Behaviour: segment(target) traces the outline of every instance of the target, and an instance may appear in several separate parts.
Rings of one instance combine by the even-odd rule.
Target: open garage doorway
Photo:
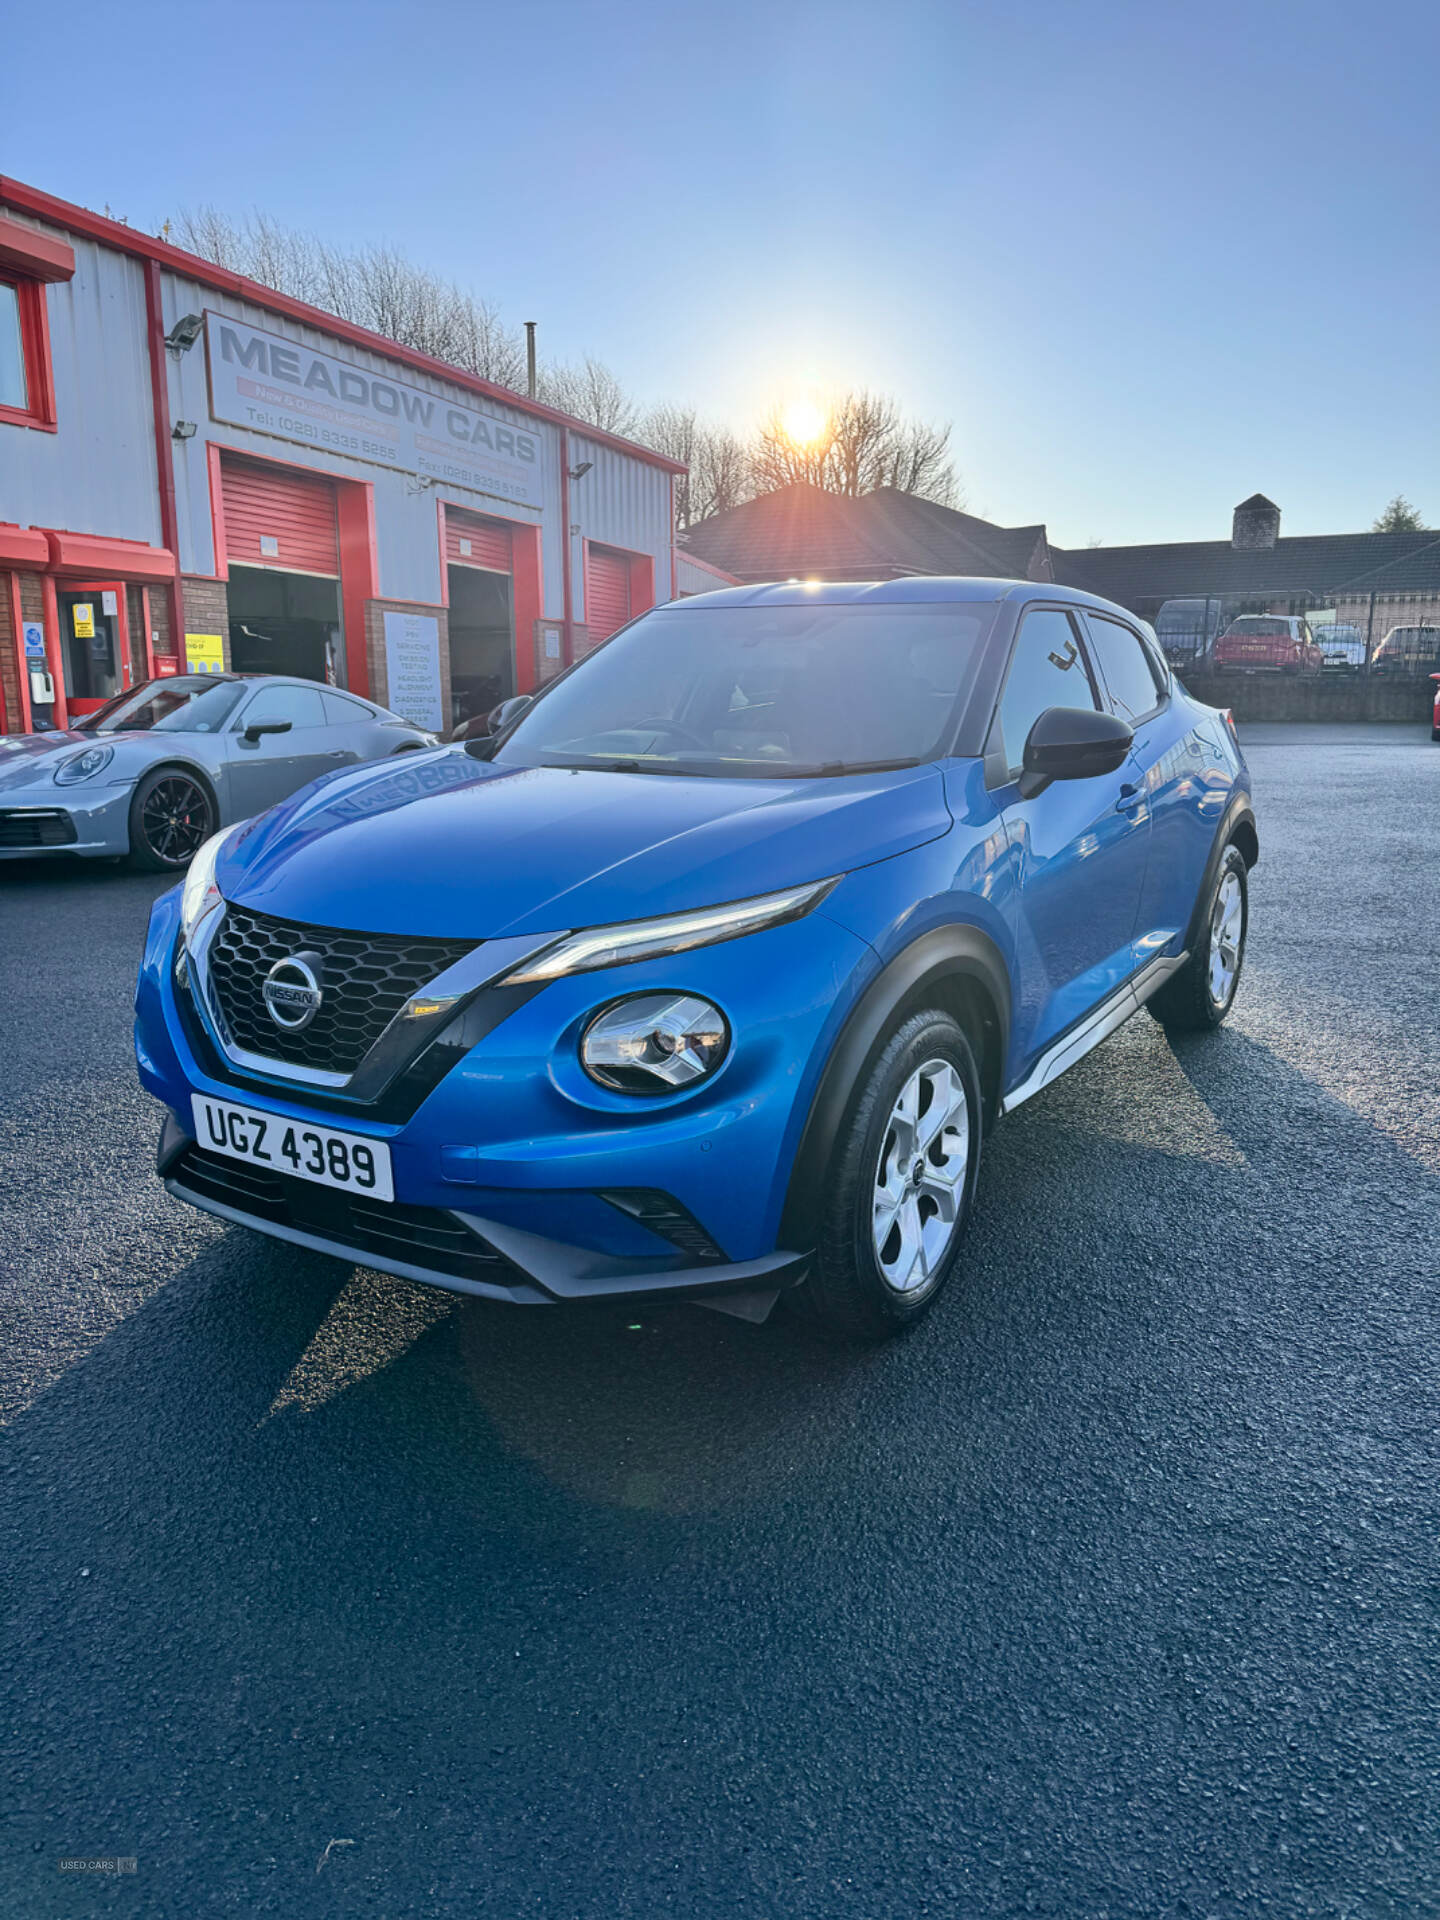
[[[482,570],[471,565],[452,565],[448,568],[450,673],[451,679],[452,727],[484,713],[515,692],[512,579],[509,574]]]
[[[335,579],[232,564],[229,575],[228,590],[231,665],[234,671],[289,674],[331,684],[342,684],[343,658],[339,582]]]

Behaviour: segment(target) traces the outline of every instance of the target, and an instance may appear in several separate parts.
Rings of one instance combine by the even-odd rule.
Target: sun
[[[808,400],[797,400],[784,405],[781,414],[781,427],[787,439],[799,448],[818,442],[824,434],[828,417],[819,406]]]

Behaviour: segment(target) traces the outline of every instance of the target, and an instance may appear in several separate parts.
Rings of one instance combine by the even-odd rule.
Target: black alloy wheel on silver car
[[[866,1342],[877,1341],[910,1327],[932,1306],[955,1270],[978,1174],[982,1128],[979,1077],[971,1045],[960,1025],[946,1012],[932,1008],[912,1015],[893,1033],[855,1091],[830,1164],[825,1215],[811,1272],[793,1298],[798,1310],[832,1338]]]
[[[199,779],[176,768],[159,768],[146,775],[137,785],[130,807],[130,842],[132,863],[147,871],[184,871],[200,846],[215,830],[215,804]]]
[[[1210,1030],[1219,1026],[1231,1009],[1242,971],[1248,927],[1248,870],[1242,851],[1232,842],[1226,847],[1213,880],[1192,952],[1186,963],[1147,1003],[1152,1014],[1165,1027],[1176,1030]]]

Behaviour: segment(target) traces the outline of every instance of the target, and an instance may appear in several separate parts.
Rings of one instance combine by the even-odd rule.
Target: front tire
[[[1197,1031],[1214,1030],[1224,1021],[1233,1003],[1243,965],[1248,928],[1248,870],[1241,851],[1233,842],[1226,847],[1210,889],[1196,944],[1187,962],[1147,1003],[1152,1014],[1166,1029]]]
[[[796,1304],[824,1333],[841,1341],[870,1343],[895,1335],[916,1323],[933,1305],[955,1270],[979,1170],[982,1125],[978,1070],[969,1040],[952,1016],[934,1008],[911,1016],[893,1033],[852,1097],[827,1173],[828,1198],[812,1272],[797,1291]]]
[[[133,865],[144,872],[184,872],[197,849],[215,831],[216,809],[212,798],[198,778],[176,767],[154,769],[139,781],[133,795],[129,815],[130,858]]]

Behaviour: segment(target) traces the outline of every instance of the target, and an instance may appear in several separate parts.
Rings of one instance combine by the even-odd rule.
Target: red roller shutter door
[[[231,563],[337,577],[340,573],[335,488],[328,480],[287,468],[256,465],[225,459],[221,466],[226,554]]]
[[[470,566],[508,574],[512,572],[512,546],[510,528],[503,523],[448,510],[446,516],[446,563]]]
[[[628,556],[593,547],[588,552],[586,583],[586,626],[589,645],[597,644],[631,619],[630,563]]]

